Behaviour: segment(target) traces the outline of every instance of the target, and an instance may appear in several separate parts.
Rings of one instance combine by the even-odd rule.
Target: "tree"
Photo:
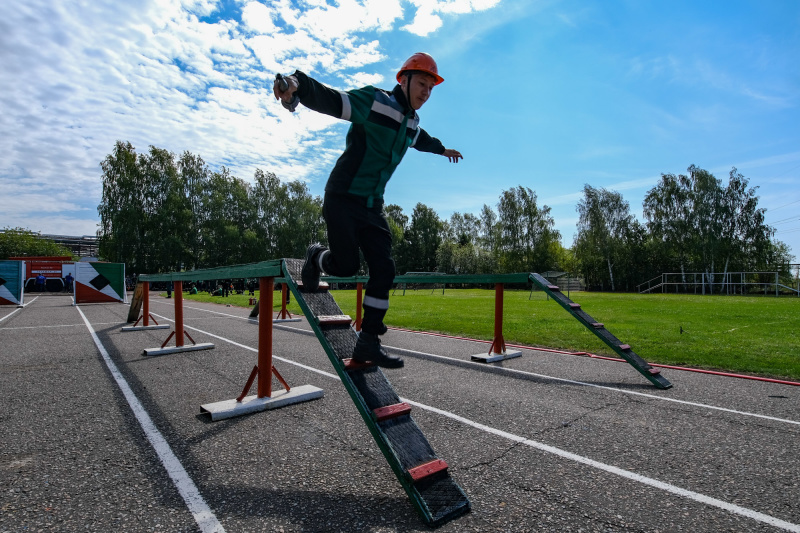
[[[402,207],[395,204],[389,204],[384,207],[384,211],[390,231],[392,235],[392,249],[397,271],[407,271],[406,267],[407,263],[406,259],[407,247],[405,241],[405,233],[408,222],[408,218],[403,212]]]
[[[537,204],[537,195],[530,188],[519,186],[519,187],[502,192],[498,206],[497,236],[499,241],[501,271],[510,272],[524,272],[549,270],[555,266],[556,247],[561,235],[554,228],[554,220],[550,215],[550,208],[545,205],[540,208]],[[490,215],[486,213],[486,218],[491,219]]]
[[[177,162],[179,172],[182,178],[182,183],[184,187],[184,194],[187,199],[190,212],[190,219],[186,233],[186,244],[188,251],[187,268],[198,268],[202,260],[202,239],[201,228],[203,223],[202,216],[202,196],[209,179],[210,171],[201,157],[185,151]]]
[[[479,216],[479,228],[478,243],[481,248],[487,251],[498,261],[499,257],[500,238],[499,234],[500,230],[497,220],[497,216],[490,206],[484,203]]]
[[[101,216],[100,243],[102,252],[107,259],[125,263],[135,272],[170,271],[258,261],[278,257],[302,257],[309,243],[323,241],[325,236],[320,197],[311,197],[306,185],[300,182],[281,183],[275,174],[256,170],[253,185],[232,175],[226,167],[212,173],[200,157],[185,151],[178,159],[168,151],[151,146],[146,154],[137,154],[130,143],[117,142],[114,151],[100,164],[103,171],[103,197],[98,209]]]
[[[68,256],[73,257],[72,252],[67,248],[54,242],[52,240],[39,238],[39,235],[27,229],[7,227],[0,231],[0,260],[8,259],[10,257],[35,256]]]
[[[689,267],[703,272],[713,290],[716,272],[721,264],[723,275],[733,269],[744,271],[765,268],[771,260],[773,251],[780,248],[780,243],[773,243],[774,229],[764,223],[764,209],[758,208],[757,188],[748,188],[748,180],[734,168],[730,172],[727,186],[707,171],[692,165],[687,169],[689,175],[663,175],[660,184],[648,192],[644,202],[644,214],[648,221],[648,231],[662,252],[661,256],[678,262],[683,273]]]
[[[583,190],[584,196],[578,203],[579,220],[577,225],[576,252],[583,265],[587,278],[596,277],[602,282],[606,278],[595,271],[598,260],[606,264],[611,290],[616,290],[614,272],[614,267],[617,262],[631,256],[628,244],[634,230],[634,217],[630,214],[628,202],[624,201],[620,193],[601,188],[597,189],[586,184]]]
[[[479,238],[481,226],[481,220],[477,217],[469,213],[462,214],[458,212],[454,212],[446,225],[447,233],[446,238],[463,246],[470,244],[477,244]]]
[[[185,177],[180,173],[174,154],[166,150],[151,146],[147,155],[140,157],[140,174],[143,178],[147,194],[145,198],[145,217],[147,243],[153,259],[152,266],[158,270],[177,271],[188,265],[191,254],[191,246],[190,239],[193,233],[190,227],[194,219],[185,181]]]
[[[131,144],[117,141],[112,154],[108,155],[101,164],[103,172],[103,184],[102,199],[98,209],[100,217],[100,228],[98,232],[99,255],[111,261],[125,263],[133,272],[146,271],[150,253],[145,249],[146,235],[146,223],[144,215],[146,193],[135,150]]]
[[[215,266],[248,262],[248,256],[252,246],[257,246],[257,236],[253,229],[255,221],[255,207],[250,201],[250,185],[238,178],[231,176],[228,168],[222,167],[220,171],[212,173],[207,185],[207,190],[202,200],[204,222],[201,230],[205,257],[205,266]]]
[[[411,218],[411,222],[405,234],[406,253],[404,258],[407,262],[403,265],[407,271],[416,271],[431,272],[436,270],[437,262],[436,253],[442,240],[441,235],[443,224],[434,210],[419,202],[415,207]]]
[[[687,177],[682,175],[662,174],[660,183],[648,192],[643,203],[644,216],[647,220],[647,226],[657,257],[657,271],[672,270],[673,260],[680,269],[683,281],[686,282],[685,273],[692,255],[692,242],[694,238],[691,227],[690,185]]]
[[[251,191],[250,200],[254,207],[255,225],[254,229],[262,246],[260,255],[253,260],[260,260],[277,257],[303,257],[309,243],[325,241],[321,201],[319,197],[311,197],[306,184],[299,182],[281,183],[275,174],[270,172],[265,173],[259,169],[255,174],[255,182]]]

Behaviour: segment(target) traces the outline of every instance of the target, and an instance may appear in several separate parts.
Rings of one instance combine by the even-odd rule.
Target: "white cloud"
[[[243,24],[247,30],[263,34],[270,34],[278,30],[273,21],[273,12],[266,6],[259,2],[248,2],[242,11],[242,20]]]
[[[403,29],[411,33],[421,36],[426,36],[440,28],[442,25],[442,18],[435,14],[434,6],[425,5],[419,8],[411,24],[404,26]]]
[[[346,124],[303,108],[291,115],[272,97],[273,74],[299,68],[349,88],[383,81],[387,56],[379,39],[405,18],[402,0],[341,0],[333,5],[324,0],[305,1],[303,11],[291,0],[240,2],[241,21],[220,12],[222,4],[214,0],[135,0],[123,3],[106,0],[91,2],[34,0],[17,5],[0,19],[0,132],[0,190],[26,200],[0,206],[0,226],[19,225],[38,231],[84,234],[93,232],[102,190],[100,162],[111,152],[116,140],[130,141],[140,153],[152,145],[180,154],[187,150],[204,158],[213,169],[224,163],[235,176],[250,180],[256,167],[273,171],[283,179],[322,180],[343,147]],[[435,2],[429,13],[463,13],[495,6],[496,2]],[[424,18],[427,8],[415,1],[404,5]]]
[[[439,14],[445,14],[458,15],[487,10],[499,4],[501,0],[409,0],[418,9],[412,22],[401,29],[420,36],[425,36],[437,30],[443,25],[443,21]]]
[[[377,74],[373,74],[360,72],[348,77],[346,81],[348,88],[352,88],[363,87],[369,85],[374,85],[376,86],[384,80],[384,76]]]

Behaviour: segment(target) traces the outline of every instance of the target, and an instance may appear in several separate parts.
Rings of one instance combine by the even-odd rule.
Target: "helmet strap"
[[[407,71],[406,93],[407,101],[409,109],[413,110],[410,99],[411,98],[410,91],[410,87],[411,79],[413,76],[413,71]]]

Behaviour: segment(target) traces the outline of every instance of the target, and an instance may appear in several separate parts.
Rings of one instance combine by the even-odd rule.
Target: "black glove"
[[[281,102],[284,108],[285,108],[291,112],[294,112],[300,102],[299,96],[294,92],[291,102],[288,103],[281,99]],[[279,88],[281,92],[286,92],[289,88],[289,83],[285,77],[280,74],[276,74],[276,83],[278,83]]]

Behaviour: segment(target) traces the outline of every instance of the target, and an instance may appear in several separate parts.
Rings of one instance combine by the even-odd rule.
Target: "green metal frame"
[[[139,281],[154,282],[185,281],[196,281],[218,279],[230,279],[249,278],[270,277],[279,278],[283,276],[283,259],[248,264],[234,265],[212,268],[169,273],[143,274],[139,276]]]
[[[293,279],[285,261],[281,259],[256,263],[172,273],[141,275],[139,279],[146,282],[195,281],[215,279],[226,279],[270,277],[287,284],[321,344],[328,358],[382,453],[416,509],[429,525],[437,525],[426,504],[396,454],[344,367],[342,362],[328,341],[313,312]],[[549,296],[658,388],[666,389],[673,386],[646,362],[628,348],[621,350],[619,340],[583,311],[579,311],[572,306],[578,306],[540,275],[535,273],[514,273],[487,275],[456,275],[446,274],[428,275],[416,274],[396,276],[393,283],[482,284],[521,284],[530,282]],[[351,277],[323,277],[327,283],[362,283],[370,281],[368,276]]]
[[[530,283],[542,290],[571,315],[594,334],[618,355],[658,388],[667,389],[673,385],[657,372],[646,362],[631,350],[621,350],[619,341],[606,328],[596,328],[570,306],[573,302],[557,289],[553,290],[545,278],[535,273],[511,273],[505,274],[471,275],[443,274],[428,275],[422,274],[411,274],[396,276],[393,283],[482,284],[525,284]],[[279,282],[287,282],[307,317],[310,311],[305,304],[282,259],[255,263],[170,273],[141,275],[139,279],[147,282],[192,281],[222,279],[273,277]],[[323,280],[329,283],[365,283],[369,281],[369,276],[342,277],[324,276]],[[344,370],[337,367],[338,359],[323,342],[327,354],[340,376],[344,375]],[[365,419],[371,416],[364,405],[358,408]],[[311,324],[319,337],[322,333],[316,323]]]
[[[643,376],[655,386],[661,389],[667,389],[672,387],[671,383],[645,361],[630,349],[624,350],[620,348],[620,342],[604,326],[594,327],[595,322],[586,319],[570,306],[575,303],[557,289],[552,289],[550,283],[541,275],[534,273],[530,273],[529,278],[532,283],[544,292],[572,316],[593,333],[618,355],[632,366]],[[594,320],[583,311],[589,319]]]

